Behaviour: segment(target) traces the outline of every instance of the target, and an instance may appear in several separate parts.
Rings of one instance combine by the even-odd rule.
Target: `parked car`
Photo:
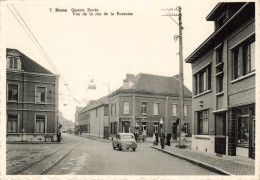
[[[117,134],[116,134],[115,138],[114,138],[112,143],[113,149],[117,148],[121,151],[123,149],[128,149],[130,148],[134,150],[132,151],[135,151],[137,147],[137,144],[135,140],[134,135],[133,133],[119,133]]]

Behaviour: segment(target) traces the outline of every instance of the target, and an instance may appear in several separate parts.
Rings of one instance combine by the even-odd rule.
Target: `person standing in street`
[[[155,135],[156,145],[158,145],[158,132],[156,130]]]
[[[162,131],[161,129],[160,143],[161,141],[161,148],[164,149],[165,141],[165,135]]]

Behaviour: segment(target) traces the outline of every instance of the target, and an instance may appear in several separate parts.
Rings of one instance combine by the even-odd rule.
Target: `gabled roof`
[[[109,103],[108,96],[104,96],[106,97],[103,97],[92,103],[86,106],[86,108],[84,108],[84,111],[94,109],[98,107]]]
[[[34,61],[18,50],[17,49],[13,49],[7,48],[6,51],[6,56],[8,53],[12,53],[14,52],[19,55],[21,62],[21,69],[25,72],[41,73],[46,74],[54,74],[48,70],[40,65]]]
[[[138,73],[132,81],[134,84],[133,86],[127,89],[123,88],[123,86],[118,89],[113,93],[126,92],[131,93],[135,92],[136,93],[153,94],[169,96],[173,96],[178,97],[179,95],[179,81],[177,78],[173,77],[169,77],[157,75],[148,74],[142,73]],[[184,85],[184,93],[185,97],[191,97],[192,95],[191,91],[186,87]]]

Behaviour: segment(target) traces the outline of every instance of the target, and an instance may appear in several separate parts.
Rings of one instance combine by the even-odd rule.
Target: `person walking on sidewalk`
[[[164,149],[165,141],[165,135],[162,131],[162,128],[161,131],[160,140],[161,144],[161,148]]]
[[[156,130],[155,135],[156,145],[158,145],[158,132]]]
[[[168,131],[167,135],[166,139],[167,139],[166,145],[170,146],[171,135]]]

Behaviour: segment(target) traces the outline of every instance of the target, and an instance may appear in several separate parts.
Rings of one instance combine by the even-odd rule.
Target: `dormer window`
[[[7,57],[7,68],[10,69],[21,70],[21,64],[20,57]]]

